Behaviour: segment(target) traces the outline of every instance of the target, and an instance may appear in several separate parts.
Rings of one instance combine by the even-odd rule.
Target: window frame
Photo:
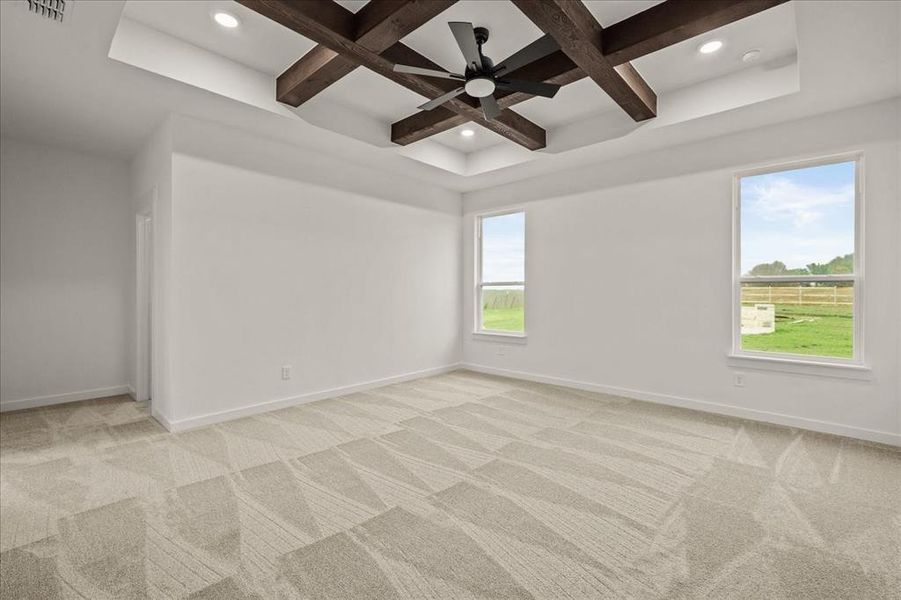
[[[808,159],[803,159],[746,169],[733,173],[732,232],[733,245],[732,292],[732,346],[730,357],[737,359],[749,359],[773,363],[866,369],[864,337],[864,238],[864,154],[861,150]],[[846,162],[855,162],[854,237],[854,271],[852,275],[837,274],[797,276],[743,276],[741,272],[741,178]],[[811,282],[815,281],[852,282],[854,290],[854,301],[852,309],[853,327],[853,353],[851,358],[846,358],[741,349],[741,283],[801,282]]]
[[[474,216],[475,263],[474,274],[474,336],[488,339],[495,338],[524,341],[526,339],[527,325],[526,297],[527,293],[526,276],[526,225],[527,217],[525,208],[516,207],[495,211],[479,213]],[[483,253],[482,232],[483,219],[508,215],[522,213],[523,217],[523,281],[486,282],[482,280]],[[481,301],[483,287],[502,287],[521,286],[523,291],[523,330],[519,332],[487,329],[483,328]]]

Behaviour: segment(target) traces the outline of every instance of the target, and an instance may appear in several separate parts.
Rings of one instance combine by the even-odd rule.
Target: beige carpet
[[[0,415],[0,555],[2,599],[261,598],[678,598],[901,599],[901,454],[896,449],[600,395],[460,371],[172,435],[147,416],[148,406],[120,397]]]

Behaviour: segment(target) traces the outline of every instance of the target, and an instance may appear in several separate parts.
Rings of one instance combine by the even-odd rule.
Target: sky
[[[482,282],[517,281],[524,281],[524,213],[520,212],[492,217],[486,217],[482,219],[482,255],[483,259],[482,272]]]
[[[781,261],[789,268],[801,268],[812,262],[825,263],[833,258],[854,252],[855,162],[844,162],[795,170],[744,177],[740,181],[741,217],[741,272],[746,273],[757,264]]]
[[[854,251],[855,165],[853,161],[745,177],[740,181],[741,217],[741,271],[746,273],[757,264],[781,261],[790,269],[803,267],[812,262],[823,263]],[[524,212],[483,218],[482,223],[483,253],[483,281],[524,281]]]

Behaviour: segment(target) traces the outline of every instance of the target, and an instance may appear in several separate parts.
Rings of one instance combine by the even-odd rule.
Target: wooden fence
[[[850,286],[819,286],[815,287],[805,286],[788,287],[784,286],[756,286],[742,286],[741,301],[746,304],[755,303],[787,304],[792,305],[852,305],[854,300],[854,288]]]
[[[523,289],[483,289],[482,294],[482,304],[484,309],[521,308],[524,303],[524,298]]]

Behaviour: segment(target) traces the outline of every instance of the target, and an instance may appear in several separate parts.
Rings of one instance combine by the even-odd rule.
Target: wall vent
[[[30,11],[53,20],[62,22],[67,4],[67,0],[26,0]]]

